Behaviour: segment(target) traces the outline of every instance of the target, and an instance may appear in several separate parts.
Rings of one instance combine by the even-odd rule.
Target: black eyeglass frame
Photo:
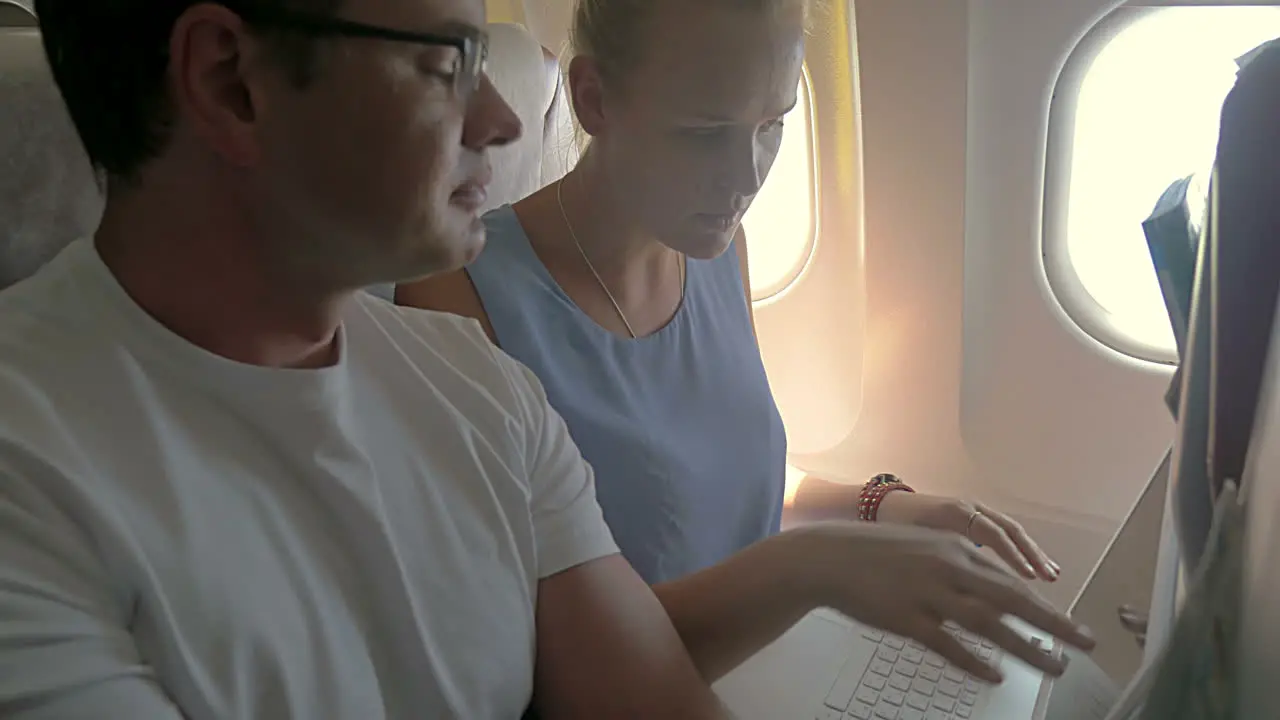
[[[387,28],[339,18],[274,7],[264,7],[251,2],[231,2],[218,3],[240,16],[245,23],[318,37],[337,37],[362,38],[429,46],[443,46],[454,47],[459,51],[458,90],[466,94],[474,92],[479,86],[488,56],[489,35],[481,29],[459,29],[456,34],[428,33]]]

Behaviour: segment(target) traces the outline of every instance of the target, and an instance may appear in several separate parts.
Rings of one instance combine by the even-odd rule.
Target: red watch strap
[[[864,485],[858,500],[858,519],[863,521],[872,522],[876,521],[879,509],[884,497],[889,493],[895,491],[915,492],[913,488],[907,485],[894,475],[888,474],[882,474],[874,477]]]

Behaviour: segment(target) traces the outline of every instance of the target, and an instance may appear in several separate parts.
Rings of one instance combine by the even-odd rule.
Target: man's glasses
[[[249,24],[316,37],[341,37],[374,39],[428,46],[451,47],[457,49],[453,69],[455,88],[460,95],[467,96],[477,89],[487,61],[489,39],[487,33],[477,28],[461,28],[448,34],[423,33],[386,28],[352,21],[280,8],[260,6],[252,2],[231,1],[222,3]]]

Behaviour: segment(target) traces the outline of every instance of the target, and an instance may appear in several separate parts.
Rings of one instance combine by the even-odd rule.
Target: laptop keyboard
[[[845,666],[814,716],[814,720],[966,720],[971,718],[985,684],[955,667],[917,642],[868,628],[860,628],[863,637],[878,644],[874,657],[865,668],[857,661]],[[969,650],[989,664],[999,664],[1003,652],[988,641],[949,623],[945,628]]]

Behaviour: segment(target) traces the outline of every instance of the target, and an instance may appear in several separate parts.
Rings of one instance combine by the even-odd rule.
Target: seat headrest
[[[70,242],[93,233],[101,216],[103,199],[86,154],[47,65],[38,29],[0,27],[0,289],[29,276]]]
[[[490,34],[489,76],[502,97],[512,106],[525,128],[519,141],[491,152],[494,176],[486,209],[519,200],[562,177],[577,160],[578,155],[571,115],[558,61],[554,55],[542,47],[529,31],[519,25],[494,22],[487,27]]]

